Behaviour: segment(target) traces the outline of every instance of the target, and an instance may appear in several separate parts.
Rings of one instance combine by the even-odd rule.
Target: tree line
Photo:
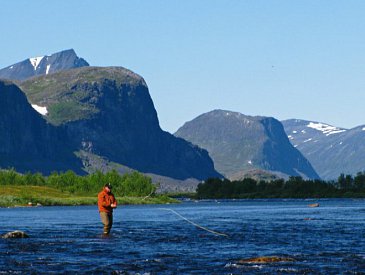
[[[200,199],[208,199],[259,198],[318,198],[351,197],[365,197],[365,172],[360,172],[355,176],[341,174],[337,181],[311,180],[298,177],[289,177],[289,180],[280,179],[269,181],[257,181],[251,178],[247,178],[237,181],[232,181],[225,179],[211,178],[199,184],[197,190],[196,197]]]
[[[48,176],[44,176],[40,173],[29,173],[21,174],[12,169],[8,170],[0,170],[0,186],[7,185],[27,185],[52,187],[62,191],[80,195],[95,195],[101,190],[106,183],[111,183],[113,187],[113,193],[119,196],[128,196],[135,197],[144,196],[152,194],[156,191],[156,186],[152,182],[151,178],[137,172],[121,175],[115,170],[110,171],[105,173],[98,171],[92,174],[81,176],[76,174],[72,171],[62,172],[54,172]]]
[[[224,198],[228,199],[239,198],[314,198],[347,197],[365,197],[365,172],[360,172],[355,176],[341,174],[336,181],[313,180],[305,179],[298,177],[291,177],[287,180],[279,179],[268,181],[247,178],[237,181],[232,181],[225,179],[211,178],[199,184],[196,191],[196,197],[200,199],[212,198],[217,199]],[[105,173],[100,171],[90,174],[82,176],[76,174],[72,171],[62,172],[53,172],[50,176],[45,176],[40,173],[29,173],[21,174],[13,169],[8,170],[0,170],[0,186],[11,185],[27,185],[52,187],[64,192],[68,192],[77,195],[94,195],[98,193],[107,182],[113,184],[113,193],[119,196],[124,196],[137,197],[150,195],[155,193],[156,187],[152,182],[151,178],[137,172],[120,175],[115,169]]]

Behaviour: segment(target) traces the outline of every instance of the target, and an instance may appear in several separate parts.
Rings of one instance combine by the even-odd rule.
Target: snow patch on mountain
[[[34,70],[36,70],[39,64],[43,58],[45,56],[40,56],[42,57],[37,57],[29,58],[29,60],[31,64],[34,68]]]
[[[365,127],[361,129],[363,130],[361,131],[365,131]]]
[[[45,114],[46,116],[48,112],[47,107],[37,106],[39,105],[34,104],[30,105],[39,113],[44,116]]]
[[[49,71],[49,70],[51,66],[49,63],[46,68],[46,75],[48,75]]]
[[[311,128],[320,131],[327,136],[332,135],[330,134],[335,134],[339,133],[347,131],[346,130],[338,128],[334,126],[326,125],[328,124],[318,123],[311,122],[306,126],[309,128]]]

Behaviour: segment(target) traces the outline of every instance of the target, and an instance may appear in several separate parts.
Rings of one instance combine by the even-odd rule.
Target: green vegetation
[[[45,205],[92,205],[97,203],[97,194],[102,188],[105,183],[110,182],[113,186],[113,192],[117,197],[119,204],[139,204],[162,203],[177,202],[166,196],[155,194],[156,186],[152,184],[151,179],[137,172],[121,175],[114,170],[106,173],[99,172],[84,176],[80,176],[71,171],[60,173],[54,172],[50,176],[46,177],[39,173],[33,174],[32,173],[20,174],[13,170],[0,170],[0,206],[17,206],[26,205],[30,202],[34,205],[38,204]]]
[[[233,181],[217,179],[209,179],[205,182],[198,185],[196,197],[202,199],[212,198],[216,199],[245,198],[321,198],[358,197],[365,198],[365,173],[360,172],[354,178],[350,175],[346,175],[341,174],[337,181],[328,182],[320,180],[305,180],[300,177],[291,177],[286,181],[282,179],[274,180],[269,182],[261,181],[257,181],[249,178],[238,181]]]
[[[86,119],[99,112],[96,108],[90,105],[81,103],[76,101],[69,101],[65,102],[59,102],[54,104],[50,106],[49,110],[49,120],[53,122],[54,125],[59,125],[64,122],[75,121],[81,119]]]
[[[249,178],[238,181],[232,181],[212,178],[198,185],[197,193],[178,193],[166,195],[156,195],[156,187],[149,178],[137,172],[121,175],[115,170],[104,173],[99,171],[85,176],[80,176],[71,171],[60,173],[55,172],[46,177],[39,173],[31,173],[21,174],[13,170],[0,170],[0,207],[17,206],[26,206],[30,202],[34,205],[95,205],[97,201],[97,195],[105,183],[110,182],[113,186],[113,192],[117,197],[119,204],[159,204],[176,202],[175,198],[185,197],[203,199],[264,198],[331,198],[348,197],[365,198],[365,173],[361,172],[354,176],[341,174],[337,181],[328,182],[320,180],[305,180],[300,177],[290,177],[287,181],[280,179],[270,181],[256,180]]]
[[[45,117],[47,121],[54,125],[60,125],[67,122],[90,118],[99,112],[97,104],[102,95],[104,86],[111,86],[118,88],[122,86],[131,86],[146,85],[143,79],[139,76],[128,70],[121,67],[83,67],[74,69],[62,71],[52,74],[33,78],[20,83],[20,87],[26,94],[28,99],[34,104],[47,107],[49,114]]]

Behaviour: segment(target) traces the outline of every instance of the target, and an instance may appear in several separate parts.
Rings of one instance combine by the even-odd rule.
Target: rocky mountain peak
[[[36,76],[42,75],[46,75],[63,70],[80,67],[89,66],[88,62],[87,62],[82,58],[78,57],[73,49],[70,49],[58,52],[51,55],[47,55],[27,58],[21,62],[14,64],[0,70],[0,78],[12,80],[18,80],[22,81],[30,78]]]

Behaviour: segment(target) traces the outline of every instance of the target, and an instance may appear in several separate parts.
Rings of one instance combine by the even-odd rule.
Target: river
[[[365,274],[365,199],[292,200],[268,199],[266,200],[245,200],[184,202],[180,204],[136,206],[119,206],[114,215],[114,224],[111,235],[107,237],[101,237],[102,228],[96,206],[9,208],[0,209],[0,234],[15,230],[25,231],[31,237],[26,239],[0,239],[0,274],[63,274],[67,273],[90,274],[334,274]],[[252,263],[239,264],[239,260],[259,256],[271,256],[290,257],[293,261],[264,264]],[[321,206],[314,208],[307,206],[317,201]]]

